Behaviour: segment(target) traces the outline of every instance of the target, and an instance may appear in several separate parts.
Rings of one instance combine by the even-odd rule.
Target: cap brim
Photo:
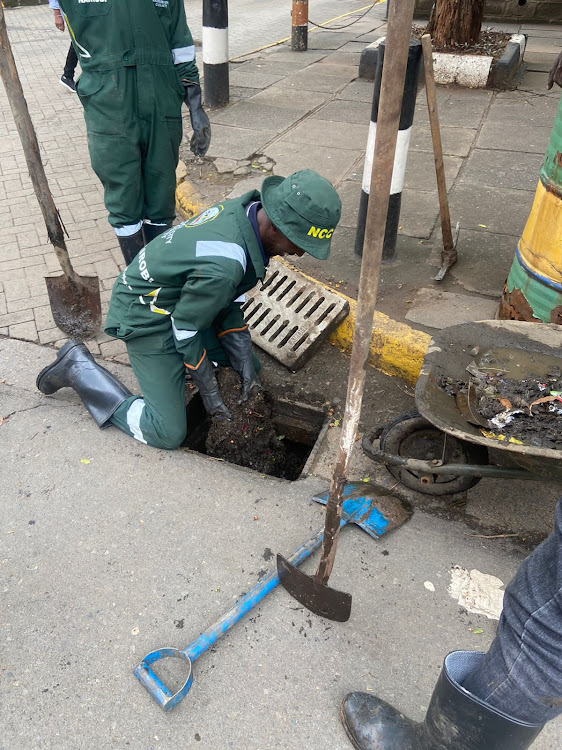
[[[278,186],[286,179],[281,176],[274,175],[266,178],[262,183],[261,194],[261,201],[267,215],[271,222],[292,242],[301,249],[319,260],[324,260],[328,258],[330,253],[331,239],[328,239],[320,245],[316,241],[313,245],[307,237],[300,237],[290,230],[285,227],[282,220],[277,214],[269,200],[272,190]]]

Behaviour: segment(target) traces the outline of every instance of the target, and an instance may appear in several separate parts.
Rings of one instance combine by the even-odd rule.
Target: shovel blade
[[[100,331],[102,319],[99,280],[97,276],[89,277],[76,275],[76,281],[71,280],[65,274],[60,276],[45,278],[51,308],[54,320],[57,326],[71,338],[85,340],[93,337]]]
[[[320,583],[316,577],[312,577],[306,574],[298,568],[289,563],[282,555],[277,554],[277,570],[280,582],[283,586],[293,597],[314,614],[333,621],[346,622],[349,618],[351,613],[352,595],[342,592]]]

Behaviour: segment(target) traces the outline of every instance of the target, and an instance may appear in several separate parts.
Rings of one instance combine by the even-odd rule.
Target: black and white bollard
[[[400,212],[402,190],[404,181],[409,144],[414,115],[419,75],[422,58],[422,49],[420,40],[410,39],[407,68],[396,149],[383,250],[383,261],[392,260],[395,254]],[[383,39],[378,48],[378,62],[375,80],[370,125],[365,159],[355,244],[355,253],[361,257],[364,238],[376,133],[376,129],[385,45]]]
[[[202,33],[202,44],[205,104],[210,107],[225,107],[229,101],[229,62],[228,39],[228,0],[203,0]]]

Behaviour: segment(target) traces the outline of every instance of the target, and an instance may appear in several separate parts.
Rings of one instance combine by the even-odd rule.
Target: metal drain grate
[[[242,307],[245,319],[250,329],[253,341],[262,349],[293,371],[298,370],[312,355],[315,349],[348,314],[349,304],[342,298],[277,261],[271,260],[263,285],[246,294],[247,300]]]

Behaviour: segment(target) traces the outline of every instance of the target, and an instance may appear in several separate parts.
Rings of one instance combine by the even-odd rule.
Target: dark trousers
[[[75,70],[77,66],[78,60],[77,54],[72,44],[71,44],[68,52],[63,72],[63,76],[72,79],[74,79]]]

